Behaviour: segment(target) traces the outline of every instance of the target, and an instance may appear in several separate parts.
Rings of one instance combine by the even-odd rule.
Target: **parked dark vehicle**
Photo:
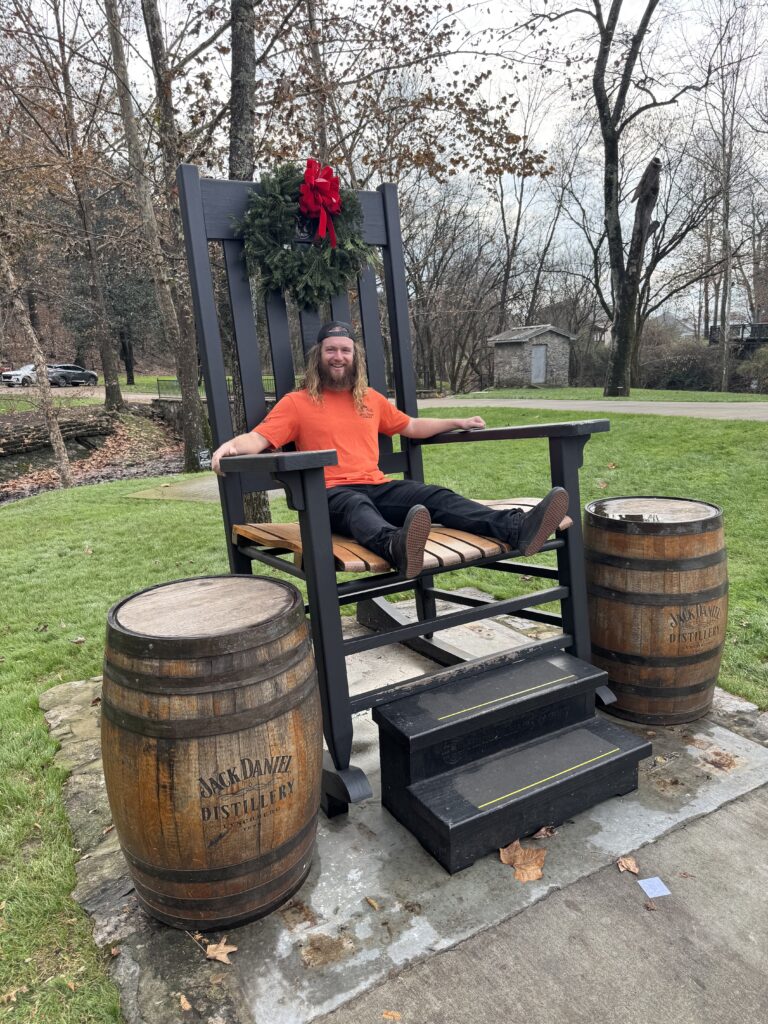
[[[52,386],[64,386],[68,385],[75,386],[82,384],[87,385],[97,385],[99,376],[93,371],[87,370],[75,364],[49,364],[47,368],[49,380]]]
[[[49,381],[52,386],[59,386],[96,385],[98,381],[98,376],[94,371],[88,370],[74,364],[47,364],[47,370]],[[37,382],[34,364],[28,364],[18,369],[2,372],[2,382],[6,387],[21,386],[29,386]]]

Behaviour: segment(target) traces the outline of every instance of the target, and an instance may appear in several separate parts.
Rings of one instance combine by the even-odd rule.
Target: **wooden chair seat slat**
[[[510,551],[510,546],[498,540],[436,525],[432,529],[425,547],[424,570],[458,566]],[[233,541],[243,538],[261,545],[293,552],[297,564],[301,563],[302,547],[299,523],[247,523],[233,526]],[[386,560],[349,538],[332,534],[333,554],[337,572],[378,573],[388,571],[391,567]],[[528,507],[536,504],[539,499],[532,498],[489,500],[480,503],[496,508]],[[561,530],[567,529],[573,522],[566,516],[560,525]]]

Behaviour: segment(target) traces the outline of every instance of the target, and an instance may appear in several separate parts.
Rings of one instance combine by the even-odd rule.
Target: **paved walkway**
[[[572,412],[581,411],[601,416],[608,414],[627,413],[660,415],[725,420],[743,420],[768,421],[768,402],[657,402],[625,400],[577,400],[479,398],[474,399],[448,397],[437,399],[427,399],[419,402],[419,410],[425,410],[442,407],[543,409]]]

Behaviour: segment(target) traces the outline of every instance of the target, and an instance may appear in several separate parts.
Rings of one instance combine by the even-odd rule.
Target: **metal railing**
[[[157,377],[156,379],[158,398],[180,398],[181,394],[180,385],[177,378],[165,377]],[[265,394],[268,397],[275,398],[275,379],[273,375],[262,375],[262,382]],[[231,377],[227,377],[227,389],[231,396],[233,390]],[[297,378],[296,386],[300,387],[304,378]],[[204,396],[204,389],[202,383],[199,386],[200,394]]]

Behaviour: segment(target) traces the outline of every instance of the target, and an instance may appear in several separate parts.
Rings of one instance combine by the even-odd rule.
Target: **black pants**
[[[429,511],[433,522],[452,528],[493,537],[516,546],[522,510],[494,510],[464,497],[446,488],[405,480],[374,485],[347,485],[328,489],[328,501],[332,531],[350,537],[386,559],[389,540],[402,524],[409,510],[416,505],[424,505]]]

